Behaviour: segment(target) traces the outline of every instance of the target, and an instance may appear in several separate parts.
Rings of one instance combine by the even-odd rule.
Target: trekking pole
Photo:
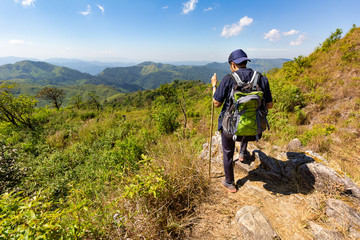
[[[212,144],[212,138],[213,126],[213,122],[214,108],[214,104],[212,98],[211,100],[212,104],[211,111],[211,122],[210,133],[210,137],[209,154],[209,180],[211,176],[211,160]]]
[[[211,114],[211,121],[210,134],[210,138],[209,153],[209,179],[211,176],[211,160],[212,144],[212,139],[213,123],[213,116],[214,108],[214,104],[212,101]]]

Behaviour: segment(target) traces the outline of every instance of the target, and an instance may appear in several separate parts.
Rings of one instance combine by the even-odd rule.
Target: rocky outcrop
[[[319,154],[309,151],[305,151],[298,140],[294,140],[284,148],[272,147],[271,151],[275,153],[276,157],[270,156],[259,150],[251,149],[251,143],[249,149],[252,154],[245,164],[235,160],[238,156],[234,156],[236,168],[241,170],[243,177],[236,182],[243,194],[255,196],[266,196],[268,201],[275,196],[288,195],[297,196],[308,205],[310,209],[314,209],[322,221],[318,221],[313,218],[308,219],[306,231],[313,239],[360,239],[360,215],[355,206],[360,203],[360,188],[350,179],[345,175],[327,166],[327,160]],[[260,209],[265,210],[269,217],[273,217],[271,211],[262,207],[260,208],[252,204],[242,206],[236,213],[235,220],[243,239],[275,239],[280,237],[273,226],[277,226],[273,218],[268,219]],[[217,132],[212,139],[212,163],[219,163],[218,167],[222,165],[221,135]],[[200,157],[207,162],[209,155],[209,144],[204,144],[204,149]],[[324,196],[340,196],[343,200],[331,198],[324,200]],[[262,187],[252,185],[254,181],[266,183]],[[301,234],[295,235],[292,239],[303,239]],[[318,192],[321,192],[322,200],[317,199]],[[303,152],[295,152],[296,148]],[[278,205],[282,204],[279,198]],[[288,218],[284,212],[283,217]],[[274,195],[267,195],[269,192]]]
[[[237,225],[238,225],[240,230],[242,234],[243,239],[253,240],[272,239],[280,239],[280,238],[275,231],[265,216],[258,207],[254,206],[245,206],[238,211],[235,217]]]
[[[327,200],[325,209],[325,213],[329,218],[332,224],[336,227],[340,227],[344,229],[352,229],[353,236],[354,235],[360,236],[360,232],[354,229],[360,229],[360,214],[353,209],[355,208],[353,208],[341,200],[331,198]]]
[[[309,228],[311,229],[313,236],[314,239],[317,240],[338,240],[343,239],[343,236],[339,233],[335,231],[326,229],[317,224],[313,222],[309,222]]]
[[[259,150],[253,150],[252,156],[246,164],[236,161],[236,166],[249,173],[248,179],[255,178],[269,182],[269,183],[287,185],[288,192],[296,192],[307,193],[315,189],[321,191],[342,191],[342,192],[360,199],[360,188],[344,174],[339,173],[326,165],[327,161],[320,155],[310,151],[304,152],[284,152],[280,154],[281,161],[269,156]],[[211,161],[222,163],[222,159],[221,136],[217,131],[212,140],[212,157]],[[206,143],[200,157],[204,159],[208,159],[209,153],[209,144]],[[302,147],[297,140],[293,140],[287,147],[293,149]],[[241,180],[246,181],[247,179]]]

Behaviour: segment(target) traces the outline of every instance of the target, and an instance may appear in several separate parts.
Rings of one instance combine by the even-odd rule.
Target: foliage
[[[166,189],[166,180],[162,177],[164,177],[164,169],[160,167],[154,166],[151,161],[151,159],[148,159],[146,156],[142,155],[143,161],[144,163],[142,167],[144,171],[140,174],[137,174],[131,178],[131,182],[126,185],[124,189],[124,193],[123,197],[131,199],[135,198],[139,199],[143,198],[148,199],[161,197]]]
[[[6,191],[16,187],[20,182],[25,173],[26,170],[21,168],[19,165],[19,157],[16,149],[10,147],[4,144],[4,142],[0,140],[0,194],[4,193]]]
[[[80,109],[82,107],[83,103],[83,99],[81,95],[78,94],[73,96],[70,99],[70,105],[74,106],[75,108]]]
[[[89,98],[86,103],[86,106],[90,108],[94,108],[98,110],[99,110],[103,107],[102,106],[100,102],[100,98],[95,92],[92,92],[88,93],[88,95]]]
[[[331,34],[322,44],[319,49],[319,50],[327,52],[329,51],[330,47],[340,39],[343,32],[342,29],[337,28],[335,32],[331,33]]]
[[[12,123],[13,125],[21,127],[21,126],[25,126],[31,129],[34,129],[34,123],[32,117],[35,109],[36,101],[35,99],[21,95],[19,97],[15,97],[10,91],[15,85],[9,85],[5,83],[0,86],[0,120]]]
[[[63,201],[55,202],[51,199],[46,191],[39,191],[32,196],[23,197],[21,192],[17,193],[5,193],[0,196],[0,238],[3,239],[81,239],[88,234],[89,223],[81,221],[77,216],[83,211],[88,211],[85,206],[86,200],[83,200],[76,203],[71,203],[68,207]]]
[[[178,121],[177,122],[178,112],[175,104],[167,104],[165,103],[165,99],[162,97],[158,97],[156,103],[153,108],[153,115],[152,115],[155,121],[157,128],[160,133],[163,133],[168,134],[174,132],[179,126],[180,125]]]
[[[45,99],[51,101],[53,105],[56,109],[60,109],[60,107],[62,104],[65,97],[65,93],[64,90],[56,88],[44,87],[46,88],[44,88],[38,92],[36,97]]]
[[[318,124],[320,125],[315,125],[312,129],[304,132],[300,138],[300,141],[305,145],[309,143],[313,138],[320,137],[324,137],[329,135],[333,133],[336,129],[334,125],[328,124]]]

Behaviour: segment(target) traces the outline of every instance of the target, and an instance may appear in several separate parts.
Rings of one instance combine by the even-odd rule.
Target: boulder
[[[321,163],[313,162],[299,166],[298,171],[300,179],[305,183],[309,184],[313,184],[315,189],[322,191],[328,191],[339,190],[355,197],[360,198],[360,191],[359,187],[346,176],[342,176],[331,168]]]
[[[344,228],[348,229],[351,227],[359,228],[360,226],[360,214],[354,209],[344,202],[340,200],[331,198],[326,201],[325,213],[331,220],[331,221],[335,222]]]
[[[343,236],[339,233],[338,232],[326,229],[317,224],[313,222],[309,222],[309,226],[315,240],[336,240],[343,239]]]
[[[296,138],[291,141],[289,143],[287,147],[288,151],[293,151],[291,152],[297,151],[301,151],[299,150],[303,147],[302,144],[299,139]]]
[[[258,207],[254,206],[245,206],[239,210],[236,214],[236,222],[244,239],[252,240],[273,239],[280,239],[280,238],[271,225],[265,216]]]

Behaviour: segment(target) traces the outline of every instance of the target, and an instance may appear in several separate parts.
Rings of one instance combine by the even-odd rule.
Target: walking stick
[[[209,153],[209,179],[211,176],[211,160],[212,144],[212,138],[213,126],[213,122],[214,108],[214,104],[212,100],[211,115],[211,121],[210,134],[210,138]]]
[[[209,155],[209,180],[211,176],[211,160],[212,144],[212,140],[213,124],[214,109],[214,105],[213,98],[211,100],[212,105],[211,106],[211,121],[210,134],[210,138]],[[216,73],[214,73],[214,74],[211,81],[213,86],[213,77],[215,80],[215,87],[216,85],[217,80],[216,77]],[[212,95],[213,97],[214,92],[214,88],[211,89],[213,89]]]

